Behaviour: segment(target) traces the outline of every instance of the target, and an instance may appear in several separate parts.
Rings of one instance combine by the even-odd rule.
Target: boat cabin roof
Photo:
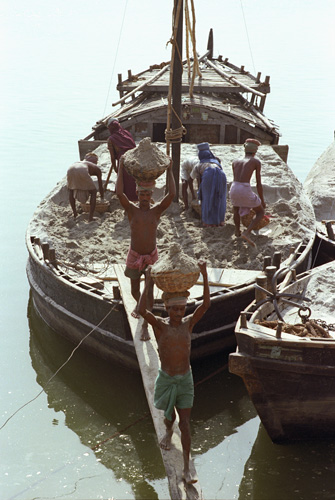
[[[244,66],[238,67],[228,62],[227,57],[224,61],[220,55],[218,59],[212,59],[204,58],[199,65],[202,76],[196,76],[194,83],[194,91],[203,93],[212,92],[219,94],[246,92],[247,87],[252,93],[257,92],[265,94],[270,93],[269,77],[266,77],[265,81],[260,81],[260,72],[256,77],[244,69]],[[146,92],[160,92],[166,94],[169,90],[170,79],[169,62],[158,65],[154,65],[142,72],[133,76],[131,70],[128,71],[128,77],[125,81],[120,74],[117,88],[122,95],[132,91],[141,85],[141,91]],[[190,85],[191,73],[188,69],[188,64],[186,60],[183,62],[182,85],[182,92],[188,92]],[[160,71],[166,67],[166,71]],[[193,65],[193,59],[190,64]]]

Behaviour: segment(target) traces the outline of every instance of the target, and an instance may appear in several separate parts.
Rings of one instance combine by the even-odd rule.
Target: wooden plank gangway
[[[119,283],[120,291],[132,335],[137,356],[142,376],[145,392],[159,443],[165,433],[165,428],[163,412],[154,407],[154,384],[159,368],[159,358],[157,344],[152,329],[149,324],[150,341],[140,341],[143,318],[139,319],[134,318],[131,314],[136,306],[136,303],[131,294],[129,278],[124,276],[124,265],[114,264],[115,273]],[[160,449],[168,480],[171,499],[176,500],[203,500],[201,488],[199,482],[189,485],[182,479],[183,463],[183,459],[182,448],[178,423],[178,413],[177,415],[170,450]],[[190,457],[190,468],[192,473],[196,473],[193,461]]]

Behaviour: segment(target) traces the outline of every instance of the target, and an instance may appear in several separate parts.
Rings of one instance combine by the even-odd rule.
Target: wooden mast
[[[181,2],[181,5],[178,23],[176,39],[175,38],[176,48],[173,64],[172,96],[172,108],[173,108],[171,124],[172,124],[172,130],[175,130],[181,127],[181,98],[182,76],[183,67],[182,62],[182,47],[183,25],[183,0],[174,0],[174,9],[173,13],[174,19],[174,23],[176,22],[176,18],[178,3]],[[172,145],[172,150],[173,172],[176,185],[176,194],[175,201],[178,201],[179,197],[180,160],[181,144],[180,142],[174,142]]]

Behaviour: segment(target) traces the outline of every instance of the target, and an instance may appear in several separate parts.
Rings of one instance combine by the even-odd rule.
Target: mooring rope
[[[77,346],[73,349],[71,353],[67,359],[57,370],[49,379],[46,383],[44,387],[36,396],[25,403],[20,407],[12,414],[8,417],[6,421],[0,427],[1,431],[13,417],[20,411],[25,407],[34,401],[44,392],[45,392],[45,388],[54,378],[65,366],[70,360],[73,356],[75,352],[80,346],[105,320],[111,313],[115,309],[116,305],[114,304],[110,310],[100,322],[87,334],[80,341]]]

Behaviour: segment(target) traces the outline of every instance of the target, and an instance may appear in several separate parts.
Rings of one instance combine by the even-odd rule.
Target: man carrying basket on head
[[[198,265],[203,278],[203,301],[192,314],[184,317],[189,291],[172,293],[164,292],[162,296],[169,318],[163,318],[154,315],[148,310],[146,300],[146,288],[152,286],[152,279],[150,266],[146,273],[146,284],[139,302],[139,313],[153,328],[158,347],[161,367],[155,381],[154,398],[154,404],[156,408],[164,411],[164,423],[167,431],[160,443],[161,449],[170,450],[174,424],[176,417],[176,409],[178,413],[184,464],[183,477],[187,484],[195,483],[197,479],[191,471],[189,465],[191,442],[190,419],[194,396],[194,386],[192,372],[190,364],[191,340],[191,334],[195,325],[204,315],[210,306],[210,296],[206,264],[204,261],[199,261]]]
[[[153,264],[158,260],[158,255],[156,241],[157,229],[161,215],[169,206],[175,197],[176,189],[174,178],[172,171],[172,160],[167,169],[167,176],[168,192],[160,202],[152,206],[150,202],[154,186],[154,182],[142,186],[138,185],[137,189],[138,203],[134,203],[130,201],[123,191],[123,158],[121,157],[119,165],[118,175],[116,183],[116,193],[122,206],[125,210],[127,214],[130,226],[131,237],[130,246],[127,257],[125,275],[131,279],[131,293],[137,304],[140,298],[140,279],[145,270],[148,265]],[[148,340],[150,337],[148,331],[148,325],[144,320],[141,335],[141,340]],[[148,308],[152,309],[153,303],[153,286],[148,288]],[[138,318],[138,304],[131,315]]]

